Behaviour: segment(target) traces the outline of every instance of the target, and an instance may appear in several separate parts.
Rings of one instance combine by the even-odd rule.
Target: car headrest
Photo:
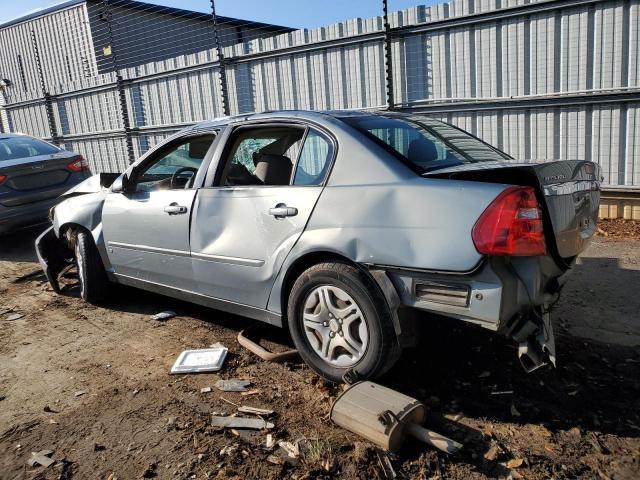
[[[265,154],[261,154],[257,160],[255,174],[265,185],[289,185],[293,165],[291,159],[283,155]]]
[[[438,152],[435,143],[423,137],[422,138],[418,138],[411,141],[407,152],[407,156],[410,161],[414,163],[428,163],[437,160],[438,156]]]
[[[252,174],[249,171],[244,165],[237,163],[232,163],[229,168],[227,175],[227,185],[258,185],[262,184],[262,181]]]

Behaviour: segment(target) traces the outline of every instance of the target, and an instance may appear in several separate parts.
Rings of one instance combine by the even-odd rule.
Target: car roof
[[[0,133],[0,139],[9,138],[21,137],[36,138],[25,134],[19,133],[12,133],[6,132],[8,133]]]
[[[225,126],[232,122],[243,121],[279,119],[300,119],[324,123],[330,118],[338,118],[364,116],[379,115],[404,115],[399,112],[393,112],[386,110],[323,110],[319,111],[301,110],[275,110],[258,113],[250,113],[224,117],[221,117],[198,123],[188,128],[188,130],[199,130]]]

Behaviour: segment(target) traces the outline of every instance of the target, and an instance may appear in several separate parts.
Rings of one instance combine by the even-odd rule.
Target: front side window
[[[504,161],[510,159],[510,157],[473,136],[453,126],[425,117],[414,115],[403,117],[396,117],[377,115],[364,115],[344,118],[341,119],[382,146],[388,151],[408,164],[419,173],[462,164],[483,161]]]
[[[43,155],[50,155],[60,152],[60,149],[46,142],[30,137],[22,137],[0,137],[0,161],[6,160],[10,160],[33,157]]]
[[[160,154],[136,176],[136,191],[149,191],[192,188],[196,175],[204,159],[216,136],[212,134],[190,138],[172,146]]]

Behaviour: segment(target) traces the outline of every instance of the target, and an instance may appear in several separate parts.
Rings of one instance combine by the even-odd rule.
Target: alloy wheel
[[[322,285],[310,291],[305,300],[303,311],[303,325],[306,336],[315,353],[324,361],[337,367],[344,368],[350,367],[358,363],[365,353],[369,339],[368,326],[360,308],[352,297],[342,289],[336,286]]]

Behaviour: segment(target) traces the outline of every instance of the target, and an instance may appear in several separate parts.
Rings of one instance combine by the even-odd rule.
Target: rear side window
[[[48,155],[56,153],[60,151],[58,148],[43,141],[34,138],[26,137],[7,137],[3,138],[0,138],[0,161],[7,160],[11,160],[31,157],[43,155]]]
[[[305,130],[300,127],[282,126],[284,127],[262,127],[240,128],[235,134],[230,141],[231,148],[227,157],[225,171],[221,185],[226,186],[279,186],[290,185],[291,178],[294,165],[300,153]]]
[[[307,135],[304,145],[300,154],[294,179],[294,185],[321,185],[326,175],[333,154],[333,150],[332,146],[326,138],[314,129],[310,129]]]
[[[220,186],[281,186],[291,185],[302,186],[315,186],[323,184],[334,153],[334,146],[324,135],[313,128],[295,125],[287,126],[239,127],[228,142],[229,147],[222,164],[224,169],[220,182]]]

